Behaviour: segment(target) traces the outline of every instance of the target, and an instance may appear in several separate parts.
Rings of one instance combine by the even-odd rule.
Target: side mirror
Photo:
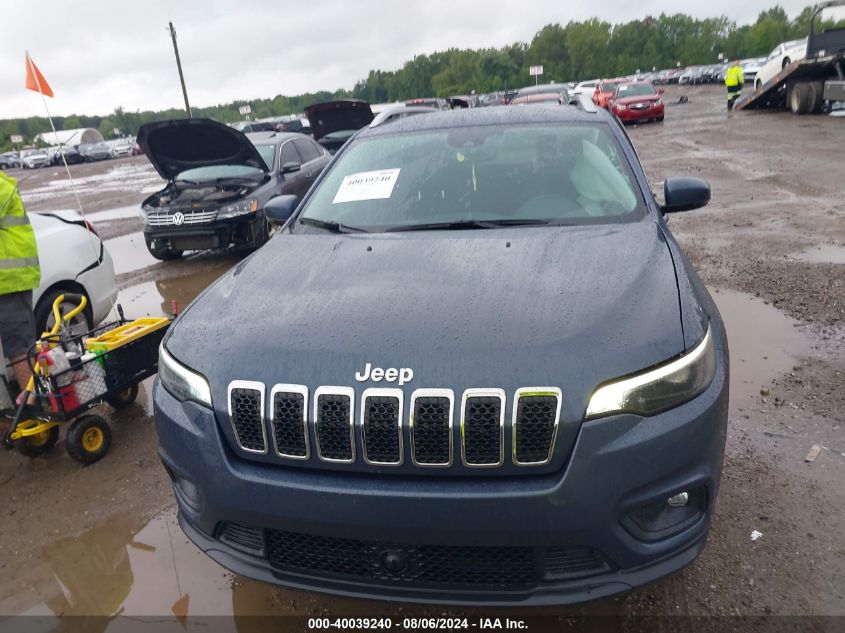
[[[282,225],[289,220],[298,205],[299,199],[297,195],[282,195],[273,198],[265,204],[264,211],[266,218],[271,222],[278,225]]]
[[[711,194],[709,183],[702,179],[690,177],[677,177],[675,178],[667,178],[664,184],[664,204],[661,209],[665,213],[686,211],[706,206],[710,202]]]
[[[292,161],[285,163],[281,166],[281,173],[285,174],[292,173],[296,172],[300,170],[302,166],[301,164],[297,162]]]
[[[660,96],[661,95],[665,93],[665,89],[663,88],[658,88],[657,92]]]

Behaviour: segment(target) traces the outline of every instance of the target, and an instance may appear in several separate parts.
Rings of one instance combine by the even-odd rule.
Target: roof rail
[[[589,96],[584,94],[570,95],[569,104],[579,107],[583,111],[589,113],[597,113],[597,107]]]

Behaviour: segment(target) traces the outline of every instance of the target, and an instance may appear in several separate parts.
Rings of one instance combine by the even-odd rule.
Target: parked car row
[[[130,137],[101,142],[72,145],[60,145],[43,148],[30,149],[8,152],[0,154],[0,169],[33,169],[64,164],[76,164],[134,155],[136,146],[135,139]]]

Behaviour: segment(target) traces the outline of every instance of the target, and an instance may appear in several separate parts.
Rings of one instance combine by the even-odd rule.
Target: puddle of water
[[[139,232],[126,235],[107,240],[104,242],[114,262],[115,274],[117,275],[142,269],[160,262],[148,252],[143,235]]]
[[[712,293],[724,321],[729,343],[731,363],[731,382],[730,387],[731,409],[735,411],[738,407],[747,406],[750,399],[759,398],[761,388],[767,387],[772,379],[792,368],[800,358],[809,352],[810,340],[795,326],[797,322],[762,300],[745,293],[722,289]]]
[[[131,205],[129,206],[117,208],[86,214],[86,219],[94,223],[103,222],[122,219],[135,218],[140,218],[140,205]]]
[[[178,310],[182,310],[203,290],[233,265],[232,261],[227,259],[213,265],[210,269],[190,275],[146,282],[121,290],[118,296],[117,303],[121,304],[127,318],[132,319],[147,316],[174,316],[171,302],[176,301]]]
[[[178,601],[187,602],[187,615],[232,615],[231,575],[202,553],[188,541],[177,524],[174,510],[154,517],[149,523],[138,523],[119,515],[88,529],[79,536],[62,538],[45,546],[26,574],[26,586],[16,586],[16,593],[1,601],[3,613],[53,615],[60,617],[121,614],[128,616],[174,615],[174,604],[180,616]]]
[[[799,253],[792,255],[795,259],[811,263],[822,263],[845,264],[845,245],[823,244]]]

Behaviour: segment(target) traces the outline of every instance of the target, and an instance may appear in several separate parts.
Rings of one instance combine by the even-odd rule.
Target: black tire
[[[89,414],[81,417],[74,421],[68,429],[66,440],[66,451],[76,461],[86,465],[94,463],[103,458],[109,451],[111,440],[111,431],[107,421],[99,415]]]
[[[34,458],[47,453],[53,449],[58,441],[59,437],[59,426],[54,426],[46,431],[36,436],[25,437],[21,439],[14,441],[14,448],[20,453],[28,457]]]
[[[808,83],[809,89],[809,112],[813,114],[821,113],[824,107],[824,100],[823,96],[824,90],[824,83],[821,81],[813,81]]]
[[[156,245],[156,241],[145,237],[145,240],[148,250],[153,257],[161,261],[166,261],[178,259],[182,257],[185,251],[171,249],[166,247],[162,248]]]
[[[39,300],[34,310],[36,330],[36,336],[40,336],[42,333],[50,331],[53,322],[52,307],[54,301],[60,295],[70,293],[79,294],[78,289],[69,289],[55,288],[45,293]],[[73,334],[83,334],[93,328],[93,317],[89,299],[88,304],[85,309],[70,322],[70,329]],[[64,314],[78,305],[64,302],[61,307]]]
[[[108,404],[113,408],[117,410],[121,410],[126,408],[135,402],[138,394],[138,385],[136,384],[116,392],[107,396],[105,399]]]
[[[790,58],[786,57],[783,61],[782,66],[782,70],[785,69],[792,63]]]
[[[760,79],[756,79],[755,82],[755,91],[759,91],[762,89],[763,85],[762,81]]]
[[[810,89],[808,84],[804,82],[797,82],[792,87],[789,93],[789,107],[794,114],[806,114],[809,110]]]

